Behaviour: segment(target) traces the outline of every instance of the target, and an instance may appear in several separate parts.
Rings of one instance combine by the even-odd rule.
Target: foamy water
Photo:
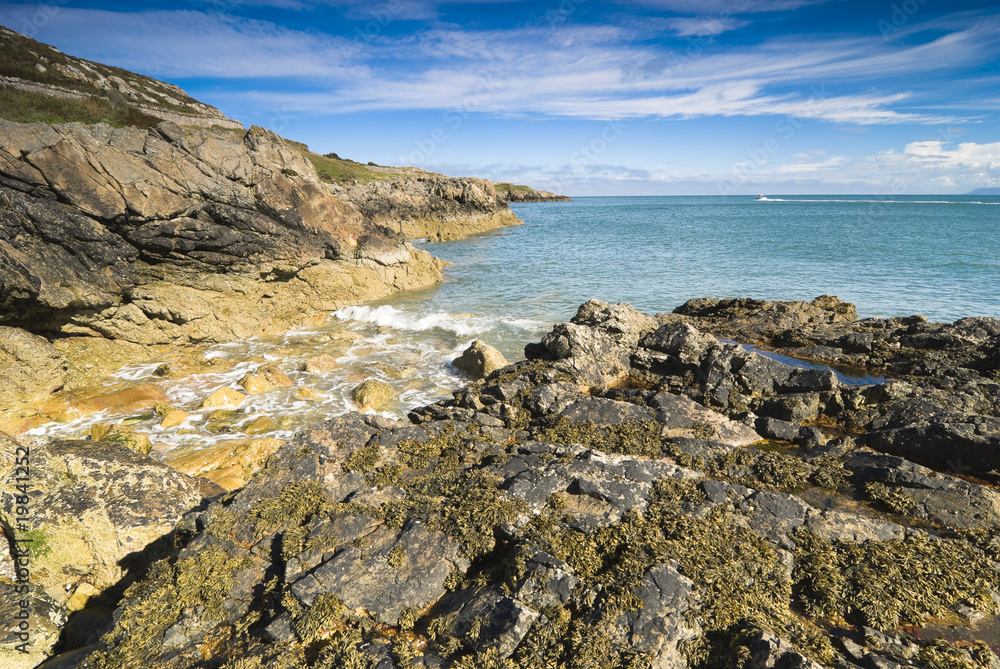
[[[93,415],[72,422],[43,425],[32,434],[65,437],[84,437],[94,423],[128,421],[162,448],[208,444],[222,440],[248,437],[241,430],[257,416],[268,415],[280,424],[261,436],[287,439],[303,427],[355,409],[350,391],[368,377],[383,381],[394,388],[395,398],[379,410],[383,416],[400,418],[413,408],[442,399],[467,382],[449,363],[477,338],[499,349],[510,360],[522,359],[524,344],[539,340],[555,321],[566,321],[588,299],[629,302],[647,313],[667,312],[693,297],[752,297],[770,300],[808,300],[826,292],[856,304],[861,317],[923,314],[932,320],[950,321],[967,316],[1000,316],[1000,237],[995,206],[1000,198],[959,196],[773,196],[761,204],[750,197],[581,198],[574,202],[513,205],[525,224],[456,242],[419,244],[449,262],[442,285],[396,295],[389,300],[339,310],[323,326],[216,346],[206,351],[219,368],[182,379],[155,377],[156,363],[124,366],[117,374],[118,381],[155,383],[167,393],[173,405],[193,415],[181,426],[164,430],[150,412],[128,416]],[[204,430],[211,412],[198,409],[206,396],[221,387],[235,387],[245,373],[273,361],[295,384],[249,397],[239,406],[232,432],[212,436]],[[320,375],[301,371],[307,359],[324,353],[337,359],[337,369]],[[316,402],[299,398],[300,388],[323,396]]]
[[[30,431],[29,435],[79,439],[88,435],[94,423],[126,423],[137,431],[148,434],[159,452],[182,446],[204,446],[224,440],[249,438],[245,430],[257,417],[268,416],[280,423],[275,428],[252,437],[289,439],[300,429],[358,408],[351,399],[353,389],[365,379],[376,379],[391,385],[396,396],[377,412],[388,418],[403,418],[412,409],[446,397],[470,380],[450,365],[477,337],[488,342],[496,329],[522,329],[525,339],[549,325],[541,322],[440,312],[427,313],[386,305],[348,307],[335,312],[326,324],[277,336],[261,337],[213,346],[203,356],[227,368],[177,379],[161,378],[154,373],[162,361],[125,365],[112,377],[117,381],[157,384],[167,395],[171,405],[192,415],[181,426],[160,428],[161,417],[148,410],[124,416],[100,412],[69,422],[45,424]],[[276,364],[294,384],[247,396],[235,411],[231,431],[218,434],[207,433],[207,425],[216,408],[200,409],[205,397],[224,386],[242,391],[237,382],[247,373],[268,364]],[[305,362],[321,353],[335,358],[337,365],[333,371],[321,373],[304,372]],[[302,389],[307,389],[316,399],[302,399]]]

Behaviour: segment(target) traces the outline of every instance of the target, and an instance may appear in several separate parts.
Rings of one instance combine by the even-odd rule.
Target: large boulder
[[[656,320],[637,311],[631,305],[624,303],[612,305],[592,299],[580,307],[576,316],[568,323],[559,323],[537,344],[530,344],[525,347],[525,358],[555,361],[553,368],[565,372],[578,384],[592,386],[609,386],[626,376],[629,368],[629,359],[643,332],[655,330],[658,325]]]
[[[0,519],[5,528],[12,528],[17,538],[30,540],[33,552],[31,561],[32,583],[43,589],[56,603],[64,604],[83,583],[100,591],[119,584],[130,572],[133,577],[166,547],[161,544],[183,514],[200,505],[206,497],[224,492],[206,479],[194,479],[117,443],[84,441],[30,442],[19,443],[0,435],[5,457],[0,464]]]
[[[507,361],[501,353],[493,347],[476,339],[460,356],[452,361],[452,365],[464,372],[474,379],[480,379],[484,378],[493,372],[507,365]]]

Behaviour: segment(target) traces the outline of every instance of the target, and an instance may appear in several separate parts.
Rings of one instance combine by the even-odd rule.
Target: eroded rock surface
[[[255,126],[244,132],[182,128],[167,121],[150,130],[103,126],[21,124],[0,120],[0,304],[7,323],[39,331],[92,334],[146,344],[228,340],[304,324],[312,314],[440,280],[440,263],[390,231],[371,224],[350,204],[333,196],[319,180],[311,163],[274,133]]]
[[[127,593],[115,614],[115,627],[82,667],[202,666],[210,643],[213,666],[362,667],[787,667],[956,666],[995,669],[998,663],[992,630],[1000,607],[1000,547],[996,489],[986,480],[960,477],[880,451],[842,425],[851,393],[868,392],[876,409],[880,385],[854,389],[828,370],[804,370],[712,338],[685,318],[650,319],[627,307],[590,302],[570,326],[556,326],[526,361],[511,364],[400,421],[352,412],[301,433],[243,487],[180,523],[187,542]],[[803,311],[834,326],[849,308],[829,298],[832,315]],[[941,619],[950,620],[949,642],[933,631]]]

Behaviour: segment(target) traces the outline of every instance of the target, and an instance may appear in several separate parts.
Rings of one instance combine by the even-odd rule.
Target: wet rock
[[[153,451],[153,445],[148,435],[136,432],[134,428],[119,424],[113,425],[97,423],[91,427],[90,436],[93,441],[104,441],[119,444],[129,449],[145,455]]]
[[[184,446],[173,449],[165,453],[163,457],[165,462],[178,471],[194,477],[202,477],[227,490],[234,490],[242,487],[251,476],[261,468],[268,457],[284,444],[281,440],[264,438],[262,439],[229,439],[208,445]]]
[[[373,379],[369,379],[356,386],[352,391],[352,399],[357,406],[363,411],[370,410],[376,410],[391,400],[395,395],[394,389],[389,385],[383,382]]]
[[[307,387],[300,387],[296,389],[295,398],[301,400],[317,402],[327,399],[326,396],[319,393]]]
[[[265,433],[277,429],[278,423],[275,419],[269,416],[257,416],[242,426],[242,431],[249,435],[255,435]]]
[[[137,410],[154,407],[156,404],[168,401],[168,397],[161,387],[153,384],[143,383],[126,389],[111,393],[72,401],[70,405],[70,411],[80,415],[85,415],[99,411],[104,411],[111,414],[131,413]]]
[[[304,364],[303,370],[312,374],[321,374],[331,372],[337,370],[340,366],[336,359],[332,356],[326,354],[322,354],[311,358]]]
[[[226,407],[238,407],[247,396],[233,388],[223,387],[210,394],[202,403],[201,408],[206,409]]]
[[[253,371],[246,373],[237,383],[250,395],[262,393],[278,387],[285,387],[294,385],[291,379],[275,365],[265,365]]]
[[[506,366],[507,362],[503,355],[494,348],[476,339],[459,357],[451,362],[458,369],[464,372],[474,379],[480,379],[484,378],[496,370]]]
[[[161,428],[167,429],[179,426],[187,420],[192,415],[178,409],[171,409],[164,413],[160,425]]]

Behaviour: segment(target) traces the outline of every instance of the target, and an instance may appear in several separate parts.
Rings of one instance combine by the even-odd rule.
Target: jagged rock
[[[385,662],[412,656],[416,666],[445,666],[442,656],[469,666],[589,663],[595,666],[720,666],[733,661],[754,667],[877,666],[928,664],[985,652],[982,644],[965,650],[941,640],[901,642],[902,630],[945,616],[970,641],[985,637],[970,621],[992,614],[1000,597],[1000,543],[995,538],[995,488],[943,475],[892,455],[871,452],[841,419],[851,418],[887,429],[940,408],[941,397],[916,383],[847,388],[829,372],[803,371],[712,338],[676,318],[650,332],[624,308],[590,303],[571,328],[558,328],[532,350],[538,354],[413,413],[412,423],[350,413],[301,432],[240,489],[183,519],[181,546],[157,572],[128,592],[100,649],[85,661],[94,669],[150,665],[178,669],[202,660],[205,644],[235,629],[246,630],[216,652],[219,664],[248,656],[267,663],[296,647],[318,648],[332,662]],[[845,328],[847,308],[822,300],[789,312],[774,310],[773,323],[804,318],[809,327]],[[949,424],[970,413],[983,415],[989,384],[966,375],[947,416]],[[837,645],[825,624],[840,619],[866,627],[864,643]],[[599,340],[605,347],[595,355],[572,343]],[[758,443],[756,430],[796,443]],[[613,387],[579,382],[588,378],[620,379]],[[882,515],[885,506],[905,518],[895,525]],[[803,426],[805,413],[819,418]]]
[[[457,179],[429,173],[418,173],[407,178],[396,178],[384,181],[340,183],[329,186],[332,193],[350,202],[369,220],[378,225],[386,226],[410,239],[425,238],[435,241],[455,240],[497,228],[522,224],[488,181],[473,178]]]
[[[17,328],[0,327],[0,413],[6,413],[23,404],[36,403],[64,386],[69,363],[65,356],[47,340]]]
[[[557,324],[543,339],[540,344],[531,344],[525,347],[525,356],[530,360],[538,359],[555,361],[552,367],[567,374],[577,384],[592,386],[608,386],[624,377],[629,369],[629,359],[642,334],[646,331],[654,330],[657,325],[655,319],[640,313],[628,304],[611,305],[592,299],[580,307],[576,316],[568,323]]]
[[[146,344],[232,340],[306,323],[311,316],[403,288],[422,286],[440,280],[441,261],[379,231],[349,204],[331,195],[306,158],[271,131],[252,126],[240,139],[225,131],[185,129],[166,121],[152,130],[77,125],[24,125],[0,120],[0,293],[5,323],[56,332],[93,334]],[[355,242],[364,239],[359,256]]]
[[[480,379],[484,378],[493,372],[507,365],[507,361],[501,353],[493,347],[476,339],[460,356],[452,361],[452,365],[464,372],[474,379]]]
[[[862,452],[853,456],[844,463],[844,467],[855,474],[861,483],[875,483],[889,487],[892,495],[897,496],[891,502],[895,511],[901,511],[913,516],[930,520],[943,526],[965,528],[992,528],[1000,526],[1000,493],[992,489],[953,477],[939,474],[929,469],[895,456]]]
[[[641,652],[650,654],[651,666],[657,669],[684,669],[688,664],[679,646],[682,642],[697,638],[701,632],[699,626],[688,621],[689,612],[697,608],[697,597],[694,583],[682,575],[672,565],[660,565],[648,571],[634,595],[643,603],[638,610],[624,614],[616,622],[630,644]]]
[[[351,609],[362,608],[383,623],[395,624],[406,609],[422,610],[445,594],[444,584],[452,565],[458,561],[457,545],[442,533],[429,531],[416,521],[397,531],[382,527],[355,537],[344,537],[345,541],[355,541],[355,545],[342,546],[319,565],[291,582],[290,591],[305,605],[312,606],[320,595],[327,593],[334,595]],[[395,555],[403,556],[396,561]]]

